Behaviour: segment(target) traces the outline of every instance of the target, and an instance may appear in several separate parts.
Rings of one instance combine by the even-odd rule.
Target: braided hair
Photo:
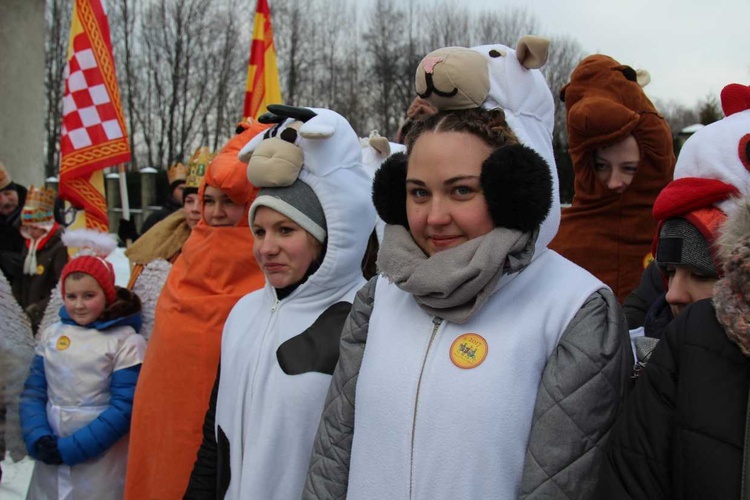
[[[509,145],[518,144],[519,141],[507,123],[504,111],[499,108],[488,110],[481,108],[441,112],[415,121],[405,137],[405,144],[409,154],[417,139],[425,132],[465,132],[476,136],[489,146],[494,149]]]

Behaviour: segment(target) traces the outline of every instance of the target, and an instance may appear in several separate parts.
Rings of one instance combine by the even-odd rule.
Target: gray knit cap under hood
[[[290,219],[307,231],[323,244],[326,240],[327,228],[324,212],[319,200],[312,188],[298,178],[290,186],[282,187],[269,187],[261,188],[249,211],[249,220],[252,225],[257,208],[265,206],[277,211]]]
[[[664,272],[667,265],[688,265],[700,273],[708,277],[719,277],[707,240],[697,228],[685,219],[680,217],[675,217],[665,221],[660,230],[656,258],[657,263]]]

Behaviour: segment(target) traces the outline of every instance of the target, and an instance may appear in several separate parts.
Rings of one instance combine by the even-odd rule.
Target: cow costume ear
[[[378,214],[383,221],[392,225],[401,225],[408,228],[408,221],[406,213],[406,179],[408,159],[404,153],[396,153],[389,157],[375,174],[373,184],[373,202]]]
[[[545,160],[531,148],[517,144],[503,147],[493,152],[483,164],[480,180],[490,214],[496,227],[502,227],[526,232],[536,230],[548,215],[552,202],[553,184],[549,168]]]

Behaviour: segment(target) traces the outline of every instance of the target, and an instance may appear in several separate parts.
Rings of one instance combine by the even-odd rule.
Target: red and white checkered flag
[[[131,156],[117,82],[107,17],[101,0],[75,0],[73,10],[65,78],[65,91],[63,101],[63,119],[61,135],[60,195],[74,205],[85,210],[87,215],[86,226],[106,231],[108,227],[106,201],[100,176],[93,175],[104,168],[129,161]]]

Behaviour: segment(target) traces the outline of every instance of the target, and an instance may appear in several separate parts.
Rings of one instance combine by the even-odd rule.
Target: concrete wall
[[[44,16],[45,0],[0,0],[0,161],[8,168],[14,181],[27,186],[31,184],[44,185],[44,47],[45,25]]]

